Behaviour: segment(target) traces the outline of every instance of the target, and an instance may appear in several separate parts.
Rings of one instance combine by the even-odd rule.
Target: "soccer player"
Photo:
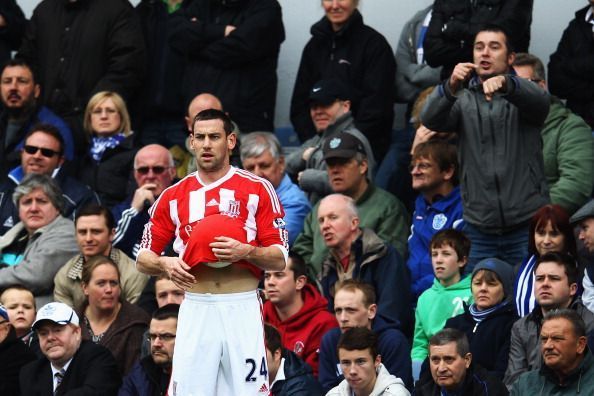
[[[263,270],[283,271],[287,260],[287,234],[284,228],[284,212],[271,184],[267,181],[230,165],[229,154],[237,142],[229,116],[220,111],[211,109],[200,112],[194,119],[190,144],[196,156],[198,170],[162,192],[149,211],[150,219],[145,228],[137,261],[138,268],[143,272],[154,275],[165,273],[180,287],[187,291],[180,309],[172,375],[168,394],[173,395],[265,395],[269,394],[260,300],[256,289]],[[174,236],[173,248],[180,257],[160,256],[163,250]]]

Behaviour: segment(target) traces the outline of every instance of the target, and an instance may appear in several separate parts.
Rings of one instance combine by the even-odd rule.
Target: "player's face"
[[[170,165],[170,160],[168,152],[165,147],[155,146],[148,146],[140,150],[137,154],[135,160],[135,166],[134,175],[137,185],[141,187],[147,184],[153,184],[156,186],[151,189],[155,197],[159,196],[165,188],[169,187],[173,183],[176,173],[175,167]]]
[[[590,252],[594,252],[594,219],[593,217],[582,220],[579,225],[579,232],[578,237],[583,243],[586,248]]]
[[[455,342],[451,342],[444,345],[429,345],[429,357],[431,374],[436,384],[448,390],[456,389],[457,387],[464,379],[471,362],[471,355],[462,356],[458,353]]]
[[[343,333],[349,329],[355,327],[365,327],[370,328],[371,322],[376,315],[377,305],[371,304],[368,308],[363,304],[364,296],[362,291],[357,289],[355,291],[340,289],[336,294],[334,298],[334,309],[336,318]]]
[[[61,152],[60,142],[50,135],[40,131],[36,132],[29,136],[25,142],[24,148],[21,152],[21,163],[24,173],[45,174],[49,175],[64,162]],[[32,150],[32,153],[27,152]]]
[[[195,153],[198,169],[204,172],[216,172],[222,170],[229,165],[229,153],[235,146],[235,134],[231,133],[227,136],[225,133],[222,120],[214,119],[215,120],[197,121],[194,124],[194,132],[191,136],[191,146]]]
[[[44,226],[52,222],[59,215],[59,211],[53,204],[45,193],[41,188],[36,188],[31,192],[21,197],[18,204],[19,216],[24,225],[26,230],[31,233]]]
[[[547,367],[557,372],[566,373],[574,369],[581,361],[579,357],[584,351],[586,344],[586,337],[577,337],[570,321],[564,318],[556,318],[544,322],[540,333],[541,349],[543,360]]]
[[[95,135],[102,137],[109,137],[121,131],[121,116],[115,104],[111,98],[106,98],[94,107],[91,112],[91,126]]]
[[[318,209],[318,222],[325,245],[330,248],[336,248],[347,242],[350,244],[349,237],[356,232],[359,224],[358,218],[352,216],[346,208],[344,202],[336,197],[328,197],[321,202]]]
[[[107,311],[114,310],[118,305],[121,292],[120,286],[120,282],[117,270],[110,264],[101,264],[94,269],[88,284],[82,283],[83,292],[88,299],[89,305],[97,309]]]
[[[151,355],[153,360],[158,366],[166,368],[171,367],[173,356],[175,341],[177,322],[177,318],[170,318],[162,320],[152,319],[150,323],[149,336],[151,351]]]
[[[488,270],[479,270],[473,277],[471,287],[473,296],[476,306],[479,310],[485,310],[498,304],[504,299],[504,289],[502,284],[499,280],[492,277],[486,277]]]
[[[349,351],[341,347],[338,352],[339,356],[339,361],[343,374],[349,385],[355,394],[363,394],[367,395],[371,393],[375,384],[377,377],[377,369],[381,361],[379,354],[374,360],[371,354],[370,349]]]
[[[39,85],[35,84],[31,71],[28,67],[18,66],[9,66],[4,69],[0,78],[0,89],[2,102],[7,109],[19,109],[25,107],[31,103],[40,95],[40,89]]]
[[[535,272],[534,289],[535,299],[542,308],[546,309],[563,308],[567,307],[578,289],[576,283],[569,284],[568,278],[565,272],[565,267],[555,262],[541,262]]]
[[[290,268],[290,264],[282,271],[266,271],[264,281],[265,291],[268,299],[278,308],[286,306],[296,301],[297,292],[298,294],[303,286],[304,281],[302,279],[296,280],[293,272]]]
[[[545,226],[538,224],[535,230],[534,237],[535,246],[538,253],[541,256],[546,253],[555,251],[558,252],[564,251],[565,247],[565,237],[559,230],[553,227],[551,222],[549,220]]]
[[[477,34],[474,44],[473,52],[474,58],[474,63],[478,66],[476,72],[482,81],[494,76],[506,73],[511,66],[515,58],[514,54],[509,52],[506,43],[506,38],[504,34],[500,32],[483,31]]]
[[[351,16],[357,7],[358,0],[322,0],[322,6],[325,12],[326,16],[332,25],[334,31],[338,31],[348,20]]]
[[[330,185],[334,193],[340,193],[352,197],[356,195],[365,179],[367,170],[367,161],[363,160],[360,164],[355,158],[348,159],[336,158],[329,158],[326,162]]]
[[[435,190],[445,182],[451,178],[451,171],[442,171],[436,161],[430,158],[421,157],[411,162],[410,170],[412,178],[412,188],[417,191],[425,193],[429,193]]]
[[[114,229],[110,230],[106,224],[105,216],[99,215],[80,216],[76,222],[76,236],[78,245],[85,259],[93,256],[100,255],[108,256],[111,249],[111,243],[115,233]]]
[[[26,290],[12,289],[7,289],[2,295],[1,303],[6,307],[10,322],[16,330],[18,336],[26,334],[29,332],[35,319],[36,312],[35,307],[35,302],[32,293]]]
[[[49,321],[45,321],[40,324],[37,330],[41,351],[52,363],[61,366],[69,360],[74,355],[80,344],[81,336],[81,332],[80,327],[70,324],[64,325],[60,325]]]
[[[459,258],[455,250],[451,245],[444,244],[439,247],[431,247],[431,259],[435,277],[439,280],[442,285],[449,286],[458,282],[460,278],[460,274],[459,269],[466,264],[466,260]]]
[[[181,304],[185,296],[185,292],[181,289],[176,286],[171,280],[167,279],[160,279],[155,282],[155,292],[158,308],[168,304]]]
[[[244,169],[266,179],[276,188],[279,186],[284,175],[285,166],[283,156],[276,160],[269,151],[271,150],[267,150],[259,156],[243,159],[243,165]]]
[[[320,133],[326,130],[331,125],[335,123],[335,120],[350,110],[350,101],[335,100],[332,104],[321,104],[315,103],[310,106],[310,115],[317,132]]]

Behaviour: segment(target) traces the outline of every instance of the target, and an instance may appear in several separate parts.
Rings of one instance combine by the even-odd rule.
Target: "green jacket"
[[[591,194],[594,182],[594,148],[591,129],[583,119],[566,108],[558,98],[551,96],[550,110],[541,133],[543,140],[543,157],[545,174],[552,203],[559,204],[571,214],[573,213],[587,202]]]
[[[464,312],[464,308],[463,303],[471,304],[473,302],[471,290],[471,276],[466,276],[457,283],[446,288],[440,284],[439,280],[435,279],[432,287],[421,294],[418,300],[415,316],[415,323],[413,343],[411,354],[411,360],[421,362],[428,356],[428,347],[430,338],[444,327],[446,320]]]
[[[590,351],[586,348],[584,360],[581,363],[565,380],[561,385],[558,378],[552,370],[545,366],[537,370],[530,371],[522,374],[514,384],[511,390],[511,396],[554,396],[577,395],[594,395],[594,359]]]
[[[403,258],[406,257],[406,250],[410,224],[409,217],[403,204],[393,195],[382,189],[370,184],[368,188],[356,203],[360,220],[359,228],[370,228],[383,240],[391,244]],[[316,278],[320,274],[323,262],[328,255],[328,250],[323,241],[317,219],[318,203],[305,219],[303,231],[295,240],[292,250],[302,256],[310,268],[310,274]]]

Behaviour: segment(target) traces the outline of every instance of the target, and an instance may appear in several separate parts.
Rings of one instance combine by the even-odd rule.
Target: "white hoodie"
[[[403,381],[395,376],[390,374],[381,362],[378,368],[378,375],[373,389],[369,396],[410,396],[410,394],[404,385]],[[340,384],[329,391],[325,396],[354,396],[354,394],[345,378]]]

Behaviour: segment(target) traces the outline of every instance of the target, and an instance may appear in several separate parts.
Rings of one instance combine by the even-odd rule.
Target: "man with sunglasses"
[[[144,226],[149,220],[148,210],[164,189],[172,185],[177,174],[172,155],[165,147],[158,144],[151,144],[144,147],[137,152],[134,162],[134,177],[138,188],[123,202],[113,208],[112,212],[117,224],[113,245],[124,252],[129,256],[135,258],[137,255]]]
[[[153,313],[148,333],[148,340],[150,344],[150,355],[140,359],[133,367],[127,376],[124,378],[122,386],[119,391],[118,396],[126,396],[145,395],[149,396],[166,394],[167,386],[170,380],[176,335],[179,306],[178,304],[168,304],[159,308]]]
[[[90,203],[100,203],[97,194],[88,187],[72,177],[67,175],[62,166],[65,160],[64,155],[64,141],[60,132],[55,126],[48,124],[36,124],[25,137],[23,147],[20,151],[21,164],[9,172],[6,180],[0,184],[0,236],[19,222],[18,211],[12,199],[12,192],[27,174],[44,174],[52,177],[56,182],[62,191],[65,203],[62,215],[73,220],[76,210]]]

